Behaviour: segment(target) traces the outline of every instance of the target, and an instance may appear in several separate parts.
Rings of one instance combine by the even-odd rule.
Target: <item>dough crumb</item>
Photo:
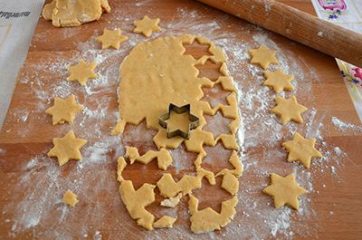
[[[73,191],[68,190],[64,193],[63,197],[63,201],[62,199],[63,203],[64,203],[72,207],[76,207],[74,206],[80,201],[77,199],[77,195],[72,192]]]

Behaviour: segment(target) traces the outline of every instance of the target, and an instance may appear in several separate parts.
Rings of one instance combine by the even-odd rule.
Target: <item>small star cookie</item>
[[[276,57],[276,53],[274,50],[270,49],[264,45],[262,45],[258,48],[249,50],[249,52],[252,58],[251,59],[251,63],[255,64],[259,64],[262,68],[266,69],[269,65],[273,63],[277,64],[278,63],[278,59]]]
[[[72,192],[73,191],[68,190],[64,193],[62,201],[66,204],[72,207],[73,207],[80,201],[77,199],[77,195]]]
[[[149,37],[150,37],[153,32],[157,32],[161,31],[161,29],[158,25],[160,21],[160,19],[158,18],[154,19],[150,19],[148,16],[144,16],[142,20],[138,20],[134,21],[134,25],[137,27],[134,30],[135,33],[142,33],[144,36]]]
[[[287,161],[288,160],[289,162],[296,161],[300,161],[306,168],[310,168],[311,160],[314,157],[322,157],[322,154],[314,147],[315,145],[316,139],[306,139],[302,137],[299,133],[295,133],[295,134],[292,141],[288,141],[283,143],[282,146],[286,148],[287,151],[289,152]]]
[[[278,96],[275,98],[277,105],[271,111],[280,117],[280,119],[283,125],[287,123],[292,120],[298,123],[303,123],[303,117],[300,115],[308,109],[302,105],[298,104],[297,100],[295,96],[290,97],[292,98],[286,99]]]
[[[294,76],[292,75],[288,75],[279,70],[278,70],[274,72],[266,71],[264,73],[266,80],[264,81],[264,85],[270,87],[277,93],[279,93],[283,91],[283,90],[287,90],[288,91],[293,90],[293,87],[291,83],[290,83],[294,78]]]
[[[303,194],[307,192],[306,190],[298,185],[295,179],[295,175],[291,174],[285,177],[279,176],[278,174],[272,173],[271,176],[271,183],[268,187],[264,188],[263,192],[273,197],[274,201],[275,208],[279,208],[287,204],[291,207],[295,209],[299,209],[299,204],[298,197]]]
[[[57,157],[60,166],[64,165],[66,163],[71,159],[77,160],[81,160],[82,158],[80,151],[80,147],[81,149],[87,142],[87,141],[83,139],[77,138],[76,137],[73,131],[69,131],[63,138],[54,138],[53,141],[54,147],[48,152],[48,156],[51,157]]]
[[[55,97],[54,101],[54,105],[46,110],[46,113],[52,115],[52,119],[53,125],[60,124],[62,124],[66,122],[70,123],[74,123],[73,122],[77,113],[83,109],[83,106],[77,103],[74,95],[72,95],[65,99],[63,99],[56,97]]]
[[[109,30],[105,28],[103,34],[104,35],[99,36],[96,40],[102,44],[102,49],[104,49],[112,47],[116,49],[119,49],[121,44],[122,43],[128,39],[128,37],[123,35],[122,36],[122,32],[120,29],[110,30]]]
[[[68,77],[68,81],[77,81],[82,85],[84,86],[89,79],[93,79],[97,77],[97,76],[94,71],[96,67],[96,62],[88,63],[83,60],[81,60],[78,64],[74,65],[69,68],[70,76]]]

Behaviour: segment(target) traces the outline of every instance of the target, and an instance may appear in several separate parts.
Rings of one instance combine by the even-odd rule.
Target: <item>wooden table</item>
[[[0,210],[0,238],[29,239],[89,239],[159,239],[222,238],[229,239],[274,238],[316,239],[356,239],[362,235],[362,176],[362,132],[361,127],[349,128],[337,128],[331,119],[335,117],[345,122],[361,126],[334,59],[277,35],[265,32],[242,21],[193,1],[181,0],[156,0],[152,1],[110,0],[113,11],[98,22],[71,29],[54,29],[50,23],[40,19],[25,63],[18,77],[18,81],[7,117],[0,134]],[[186,208],[187,198],[182,200],[175,229],[149,232],[138,227],[128,215],[119,197],[115,175],[117,157],[123,155],[123,144],[136,145],[143,151],[152,148],[151,139],[153,132],[145,129],[143,124],[137,128],[145,135],[132,134],[136,127],[128,127],[123,138],[109,136],[110,130],[116,122],[117,102],[118,66],[135,43],[145,40],[142,36],[132,33],[132,22],[146,14],[152,17],[160,17],[163,32],[152,37],[174,34],[192,33],[204,35],[218,42],[229,39],[225,44],[236,82],[242,87],[243,97],[255,96],[253,92],[263,88],[250,70],[250,65],[245,57],[242,62],[227,45],[234,44],[258,46],[253,36],[259,33],[277,44],[291,70],[300,69],[303,74],[303,79],[296,73],[298,100],[311,109],[305,116],[307,124],[282,128],[278,125],[280,136],[275,137],[262,135],[266,119],[273,121],[274,117],[267,112],[261,117],[248,117],[259,111],[240,104],[240,110],[245,118],[245,157],[243,161],[246,169],[240,180],[240,199],[235,220],[222,231],[210,234],[192,235],[188,229],[189,222]],[[288,209],[276,210],[271,206],[271,198],[260,193],[269,181],[268,174],[275,172],[284,175],[294,170],[299,174],[302,185],[310,190],[302,205],[303,211],[290,213]],[[285,162],[286,155],[280,146],[281,141],[291,137],[291,130],[297,130],[305,134],[318,137],[318,146],[327,157],[322,161],[315,161],[310,171],[296,164]],[[62,168],[58,167],[55,159],[47,158],[46,154],[52,146],[51,140],[66,133],[70,129],[74,129],[77,135],[88,140],[88,148],[83,153],[84,158],[82,162],[71,161]],[[49,107],[54,96],[62,96],[73,92],[87,108],[82,116],[78,116],[74,125],[52,126],[50,117],[43,111]],[[68,65],[77,61],[80,56],[100,62],[96,70],[107,79],[96,79],[87,89],[65,81]],[[120,27],[131,38],[119,51],[101,50],[93,39],[106,27]],[[154,161],[146,166],[134,164],[124,175],[133,180],[137,188],[145,181],[155,183],[161,175]],[[219,210],[221,201],[229,197],[215,186],[211,186],[204,182],[204,187],[195,194],[201,199],[201,208],[209,206]],[[171,167],[171,171],[178,178],[193,169],[191,159],[196,156],[181,149],[175,155],[184,157],[182,171]],[[68,188],[77,193],[81,202],[73,209],[69,209],[60,202],[61,196]],[[312,4],[307,0],[284,0],[283,2],[314,15]],[[200,68],[203,74],[212,77],[218,74],[213,63]],[[209,155],[215,158],[226,157],[222,147],[218,145]],[[265,100],[270,108],[273,104],[273,94],[269,91]],[[215,163],[210,170],[226,166],[225,163]],[[200,47],[190,47],[189,52],[194,55]],[[158,207],[154,204],[150,208],[157,216]],[[337,146],[344,152],[339,153]]]

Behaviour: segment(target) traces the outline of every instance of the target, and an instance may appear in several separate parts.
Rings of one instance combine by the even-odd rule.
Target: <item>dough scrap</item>
[[[238,178],[234,176],[234,175],[230,173],[226,173],[223,177],[222,183],[221,187],[227,191],[232,195],[236,195],[239,189],[239,183]]]
[[[103,34],[95,39],[102,44],[102,49],[110,48],[111,47],[119,50],[121,43],[125,42],[128,38],[127,36],[123,35],[122,36],[122,32],[120,29],[110,30],[105,28]]]
[[[255,64],[259,64],[263,69],[267,69],[269,65],[274,63],[277,64],[279,63],[278,59],[276,57],[276,51],[270,49],[264,45],[262,45],[258,48],[249,50],[249,52],[251,56],[251,63]]]
[[[53,26],[58,27],[73,27],[82,25],[84,23],[99,20],[101,16],[104,11],[109,12],[112,10],[107,0],[54,0],[44,6],[42,14],[44,19],[52,21]]]
[[[164,216],[162,217],[155,222],[154,221],[153,227],[156,228],[172,228],[174,223],[175,223],[177,219],[169,216]]]
[[[76,207],[74,206],[80,201],[77,199],[77,195],[72,192],[73,191],[68,190],[64,193],[62,201],[66,204],[72,207]]]
[[[74,123],[73,122],[77,113],[83,109],[83,106],[77,103],[76,99],[74,95],[72,95],[65,99],[60,99],[62,98],[55,97],[54,101],[54,105],[46,110],[46,113],[52,115],[52,121],[53,125],[60,124],[62,124],[66,122],[70,123]]]
[[[279,208],[285,205],[289,205],[291,207],[295,209],[299,209],[299,202],[298,197],[303,194],[307,192],[306,190],[298,185],[295,179],[295,175],[291,174],[285,177],[279,175],[272,172],[271,177],[271,183],[268,187],[264,188],[263,192],[273,197],[274,201],[275,208]]]
[[[169,198],[170,199],[166,199],[162,201],[161,201],[160,205],[164,207],[166,207],[173,208],[177,206],[181,199],[183,195],[181,194],[183,193],[179,193],[177,196]]]
[[[298,123],[303,123],[303,119],[301,115],[303,112],[308,111],[306,107],[298,103],[296,97],[294,96],[288,99],[285,99],[279,96],[278,95],[275,99],[277,104],[271,111],[279,116],[281,121],[283,125],[287,124],[288,122],[292,120]]]
[[[316,148],[315,150],[315,145],[316,139],[307,139],[303,138],[300,134],[296,132],[293,138],[293,140],[285,142],[281,145],[288,151],[288,159],[286,159],[290,162],[296,161],[300,161],[306,168],[310,168],[311,161],[313,157],[322,157],[322,155]]]
[[[160,191],[161,195],[166,197],[171,198],[175,196],[180,192],[184,194],[191,193],[192,190],[201,188],[201,183],[202,177],[200,176],[194,176],[184,175],[181,179],[181,180],[176,183],[173,178],[171,174],[167,173],[165,173],[157,183],[156,185]]]
[[[221,212],[218,213],[209,207],[198,211],[198,203],[199,203],[198,199],[191,194],[189,194],[190,199],[189,200],[189,211],[191,215],[190,222],[191,220],[191,230],[195,233],[202,233],[211,231],[218,230],[227,225],[234,217],[236,213],[235,208],[238,202],[238,200],[236,196],[231,199],[222,202]]]
[[[285,90],[289,91],[294,89],[293,85],[290,83],[294,78],[294,76],[292,75],[288,75],[284,73],[280,70],[278,70],[274,72],[266,71],[264,73],[266,79],[263,84],[266,86],[270,87],[277,93],[279,93]]]
[[[59,166],[61,166],[67,163],[70,159],[77,160],[81,160],[82,158],[80,151],[80,150],[87,142],[87,141],[83,139],[77,138],[76,137],[73,131],[71,130],[62,138],[54,138],[53,141],[54,147],[48,152],[48,156],[50,157],[54,157],[58,158]]]
[[[225,62],[227,58],[224,52],[213,43],[205,38],[188,35],[173,37],[165,37],[146,42],[142,42],[135,46],[120,66],[120,84],[118,90],[120,119],[111,134],[122,134],[127,124],[139,125],[143,120],[148,128],[158,131],[153,139],[159,151],[150,151],[140,157],[137,148],[126,147],[126,154],[118,159],[117,179],[121,185],[126,181],[121,174],[128,164],[139,160],[145,164],[156,158],[160,160],[157,154],[167,148],[177,148],[184,142],[187,152],[197,152],[198,156],[194,163],[196,170],[196,175],[184,175],[177,183],[171,174],[165,172],[156,184],[162,196],[168,198],[161,202],[161,206],[170,207],[176,207],[184,194],[192,194],[192,191],[201,187],[203,176],[212,184],[216,184],[214,173],[201,167],[202,161],[206,155],[204,145],[215,146],[220,140],[225,148],[233,150],[233,153],[229,160],[235,169],[224,169],[216,174],[225,178],[224,186],[235,198],[223,203],[224,211],[220,214],[206,209],[206,217],[213,218],[215,214],[217,219],[206,219],[215,227],[209,227],[210,231],[219,229],[229,223],[234,214],[237,202],[236,193],[238,188],[234,181],[242,174],[243,168],[237,153],[239,147],[236,139],[236,135],[240,122],[236,89],[230,76]],[[180,137],[167,138],[166,130],[159,125],[159,117],[167,111],[170,103],[180,106],[190,104],[192,114],[198,117],[200,124],[198,128],[190,132],[190,138],[186,140]],[[230,132],[214,137],[212,133],[202,129],[207,124],[204,114],[214,116],[219,110],[224,117],[231,119],[229,126]],[[206,101],[201,100],[204,94],[202,87],[212,87],[216,84],[220,84],[226,90],[232,92],[228,95],[226,104],[220,104],[214,108]],[[195,68],[197,64],[204,64],[208,59],[216,63],[221,63],[221,70],[223,75],[216,80],[211,80],[204,77],[198,77],[199,70]],[[191,44],[195,41],[210,45],[209,54],[198,59],[186,54],[184,44]],[[204,210],[198,211],[196,208],[194,219],[204,220]],[[149,229],[152,222],[148,216],[147,227],[143,220],[137,224]],[[158,168],[166,169],[173,163],[170,157],[169,163]],[[129,212],[131,207],[124,202]],[[196,221],[192,225],[201,224]],[[140,219],[134,215],[133,219]],[[134,207],[140,207],[135,203]]]
[[[151,36],[153,32],[157,32],[161,31],[161,29],[158,25],[160,21],[160,19],[158,18],[153,19],[149,18],[147,15],[142,18],[144,19],[139,20],[135,20],[134,23],[135,27],[134,32],[137,33],[142,33],[144,36],[149,37]]]
[[[155,186],[150,184],[144,184],[137,190],[135,190],[133,184],[129,179],[122,181],[119,189],[122,200],[126,207],[130,215],[133,219],[137,220],[137,224],[149,230],[153,230],[154,216],[144,208],[149,205],[155,201],[155,195],[154,190]]]
[[[94,71],[96,67],[96,62],[88,63],[83,60],[81,60],[78,64],[70,66],[69,71],[70,75],[67,80],[70,81],[77,81],[83,86],[85,86],[87,81],[90,79],[93,79],[97,77],[96,73]]]
[[[144,154],[145,155],[140,156],[137,148],[133,147],[126,147],[126,152],[125,157],[129,159],[130,160],[130,164],[132,164],[136,161],[140,162],[144,164],[147,164],[154,159],[157,158],[158,167],[163,170],[166,170],[172,163],[172,158],[169,152],[164,148],[162,148],[158,151],[154,151],[150,150]]]

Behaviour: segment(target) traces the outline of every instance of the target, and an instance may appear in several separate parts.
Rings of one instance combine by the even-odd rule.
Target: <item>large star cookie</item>
[[[90,63],[88,63],[83,60],[81,60],[78,64],[71,66],[69,69],[70,76],[68,77],[68,81],[77,81],[82,85],[84,86],[89,79],[93,79],[97,77],[97,76],[94,71],[96,67],[96,65],[94,62]]]
[[[264,73],[266,80],[264,81],[264,85],[270,87],[277,93],[279,93],[283,91],[284,90],[289,90],[287,91],[293,90],[293,87],[291,83],[289,83],[293,80],[294,76],[292,75],[288,75],[279,70],[278,70],[274,72],[266,71]]]
[[[83,106],[77,103],[74,95],[72,95],[65,99],[63,99],[56,97],[54,100],[54,105],[46,110],[46,113],[52,115],[52,119],[53,125],[65,123],[66,122],[73,123],[74,120],[77,113],[83,109]]]
[[[150,37],[153,32],[157,32],[161,31],[161,29],[158,25],[160,21],[160,19],[158,18],[154,19],[150,19],[148,16],[144,16],[142,20],[138,20],[134,21],[134,25],[137,27],[134,30],[135,33],[142,33],[144,36],[149,37]]]
[[[295,133],[293,140],[285,142],[282,144],[286,149],[289,152],[288,157],[288,161],[290,162],[295,161],[299,161],[307,168],[309,168],[311,163],[311,159],[314,157],[322,157],[322,154],[314,147],[315,145],[316,139],[306,139],[302,137],[299,133]]]
[[[279,176],[278,174],[272,173],[271,176],[271,184],[263,190],[263,192],[273,197],[274,201],[275,208],[280,208],[286,204],[295,209],[299,209],[299,202],[298,197],[303,194],[307,192],[304,188],[300,187],[296,182],[294,174],[291,174],[285,177]]]
[[[298,104],[298,103],[295,96],[290,97],[292,98],[287,99],[277,96],[275,100],[276,100],[277,106],[274,107],[271,111],[279,116],[282,123],[284,125],[290,121],[292,120],[298,123],[303,123],[303,117],[300,115],[308,109],[302,105]]]
[[[128,39],[128,37],[123,35],[122,36],[122,32],[120,29],[110,30],[109,30],[105,28],[103,34],[97,38],[97,41],[101,43],[102,45],[102,49],[104,49],[112,47],[116,49],[119,49],[121,44],[122,43]]]
[[[76,137],[73,131],[69,131],[63,138],[54,138],[53,141],[54,147],[48,152],[48,156],[51,157],[57,157],[60,166],[64,165],[66,163],[71,159],[77,160],[81,160],[82,158],[80,151],[80,150],[87,142],[87,141],[83,139],[77,138]]]
[[[269,65],[273,63],[277,64],[278,63],[278,59],[276,57],[276,53],[274,50],[270,49],[264,45],[262,45],[258,48],[249,50],[251,57],[251,63],[255,64],[259,64],[262,68],[266,69]]]

